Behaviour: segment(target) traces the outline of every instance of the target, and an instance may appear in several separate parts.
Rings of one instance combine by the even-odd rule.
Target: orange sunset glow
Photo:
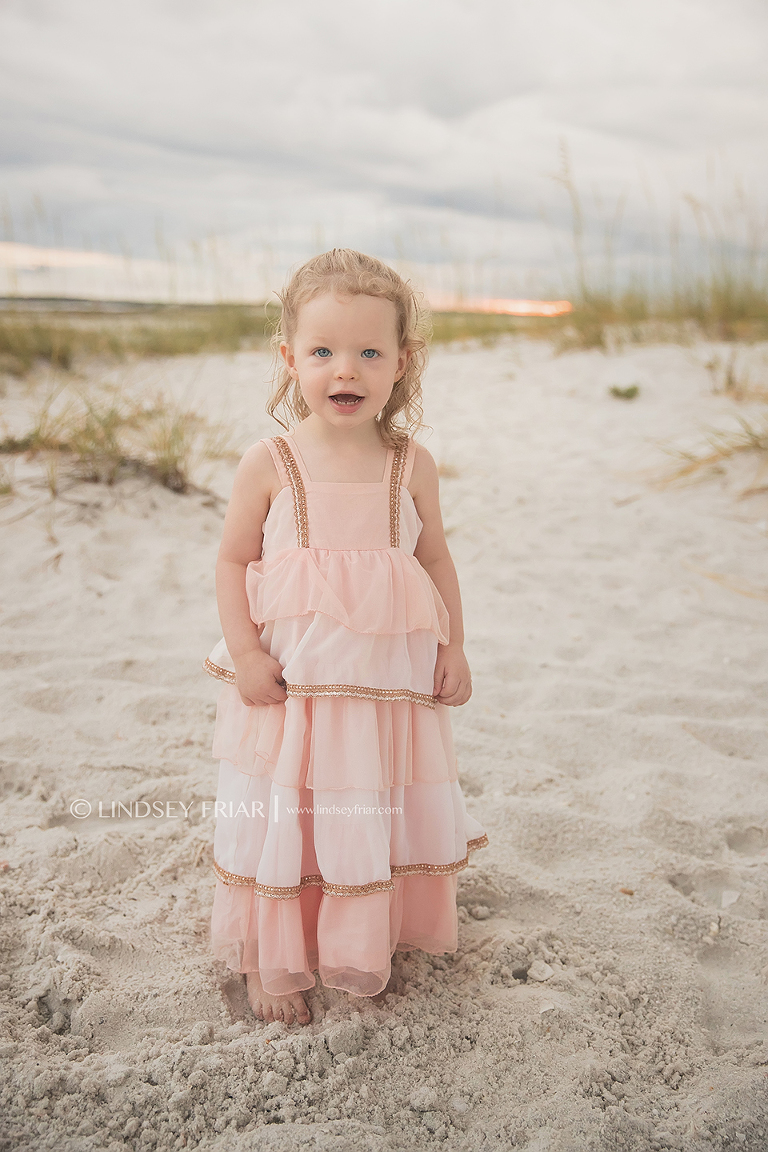
[[[436,310],[495,314],[516,316],[553,317],[570,313],[573,309],[571,302],[564,300],[547,301],[543,300],[494,298],[465,301],[458,301],[440,297],[430,297],[431,306]]]

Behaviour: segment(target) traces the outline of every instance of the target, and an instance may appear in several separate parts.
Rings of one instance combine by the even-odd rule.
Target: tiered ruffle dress
[[[213,955],[238,972],[258,971],[265,991],[278,995],[314,987],[316,970],[323,984],[359,995],[376,995],[388,982],[392,954],[398,946],[442,953],[457,950],[456,873],[467,865],[470,852],[489,843],[483,828],[467,811],[458,780],[448,707],[432,696],[438,642],[448,643],[448,613],[436,587],[413,554],[422,525],[407,487],[415,449],[412,439],[389,451],[382,483],[312,482],[291,435],[265,440],[283,484],[264,521],[262,558],[247,566],[246,587],[252,621],[264,626],[260,644],[281,663],[287,696],[285,703],[249,707],[242,703],[235,682],[234,665],[222,639],[205,662],[206,671],[225,682],[218,703],[212,755],[220,760],[213,864],[217,879],[211,922]]]

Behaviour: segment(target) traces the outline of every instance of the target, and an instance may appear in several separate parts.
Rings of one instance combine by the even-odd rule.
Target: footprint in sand
[[[24,667],[31,667],[50,662],[58,657],[58,653],[53,651],[17,651],[8,650],[0,652],[0,670],[13,670]]]
[[[53,685],[24,694],[21,698],[23,703],[26,707],[39,712],[57,714],[63,714],[69,711],[75,701],[81,699],[80,694],[76,689],[69,687],[58,687]]]
[[[764,890],[751,880],[730,869],[703,869],[699,871],[679,872],[668,877],[669,883],[679,892],[694,903],[720,910],[725,910],[741,919],[763,919],[766,913],[766,900]]]
[[[721,755],[747,760],[768,758],[768,735],[764,728],[756,729],[726,725],[685,722],[682,727],[698,741]]]
[[[737,1048],[755,1048],[768,1042],[768,1012],[765,995],[765,980],[755,956],[745,949],[735,950],[718,943],[700,956],[699,982],[702,994],[701,1013],[704,1027],[716,1041],[726,1049]]]
[[[93,679],[108,679],[152,686],[178,682],[180,670],[184,670],[183,657],[168,656],[154,658],[150,660],[138,658],[126,658],[105,662],[94,667],[90,674]],[[196,667],[193,675],[198,676]]]
[[[181,728],[193,722],[200,714],[200,703],[183,697],[162,695],[159,694],[145,697],[133,704],[131,709],[136,718],[142,723],[148,725],[166,725],[175,723]]]
[[[759,825],[752,824],[741,827],[732,826],[725,835],[728,846],[731,850],[743,855],[759,857],[768,854],[768,829]]]

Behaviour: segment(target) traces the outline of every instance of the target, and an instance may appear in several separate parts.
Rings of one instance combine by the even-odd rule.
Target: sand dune
[[[455,956],[395,953],[394,990],[380,1005],[320,988],[312,995],[313,1023],[305,1029],[254,1021],[240,979],[207,956],[213,822],[201,806],[215,797],[217,767],[209,755],[217,688],[199,666],[220,634],[212,585],[222,506],[200,494],[179,496],[134,477],[115,486],[74,484],[51,506],[33,486],[34,466],[18,464],[22,495],[3,507],[1,684],[5,708],[0,752],[4,807],[2,895],[1,1149],[286,1149],[524,1148],[532,1152],[764,1149],[768,1146],[768,896],[768,733],[765,725],[768,495],[737,499],[750,480],[748,461],[707,482],[663,491],[647,487],[637,471],[660,463],[659,440],[695,438],[697,427],[731,418],[703,366],[711,348],[664,346],[555,356],[547,344],[508,341],[493,349],[457,348],[434,353],[427,384],[428,445],[442,463],[444,515],[463,590],[474,697],[453,715],[463,792],[491,841],[459,878],[460,944]],[[263,412],[265,356],[243,354],[136,365],[112,373],[128,389],[153,378],[237,423],[244,445],[274,428]],[[111,801],[189,805],[189,815],[111,816]],[[204,478],[225,498],[234,468],[219,464]],[[607,387],[639,383],[637,401],[615,400]],[[14,420],[24,397],[13,384],[6,399]],[[69,812],[78,798],[94,807],[86,819]]]

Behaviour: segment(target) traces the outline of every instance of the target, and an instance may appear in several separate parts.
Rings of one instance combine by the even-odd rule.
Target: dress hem
[[[274,899],[297,899],[304,888],[318,885],[326,896],[360,896],[380,891],[392,891],[395,887],[393,879],[375,881],[362,885],[340,885],[326,882],[320,874],[305,875],[297,885],[280,887],[259,883],[255,877],[249,877],[226,871],[214,859],[213,870],[218,879],[228,886],[246,886],[254,888],[257,895]],[[484,834],[467,842],[467,855],[460,860],[445,864],[435,864],[391,865],[390,870],[392,876],[420,875],[445,875],[454,873],[468,866],[470,852],[488,846],[488,835]]]

